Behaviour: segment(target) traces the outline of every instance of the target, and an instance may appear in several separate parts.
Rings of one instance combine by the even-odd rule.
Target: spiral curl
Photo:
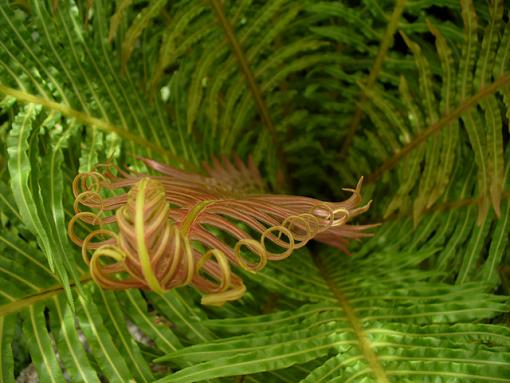
[[[94,172],[77,175],[72,187],[75,192],[74,215],[68,225],[69,236],[73,242],[82,247],[82,258],[90,268],[91,276],[98,285],[107,289],[146,288],[160,293],[176,287],[193,284],[207,294],[203,299],[204,304],[221,305],[227,300],[237,299],[244,294],[245,288],[240,278],[233,275],[226,257],[221,251],[214,249],[207,251],[203,256],[195,257],[189,241],[179,228],[169,218],[169,205],[165,198],[165,191],[160,182],[149,178],[143,178],[133,185],[126,197],[115,197],[105,200],[100,194],[101,186],[109,186],[107,178]],[[77,222],[97,227],[82,240],[75,232]],[[218,280],[217,285],[199,275],[205,272]],[[104,213],[117,207],[115,214],[105,218]],[[94,211],[82,211],[81,206],[86,206]],[[112,223],[117,226],[118,234],[110,227]],[[126,200],[125,205],[117,206]],[[94,240],[101,237],[99,241]]]
[[[264,268],[268,260],[276,261],[285,259],[291,255],[295,249],[298,249],[304,246],[319,233],[325,231],[334,226],[339,226],[345,223],[349,217],[349,211],[344,208],[339,208],[334,210],[329,206],[323,203],[318,203],[312,207],[308,213],[288,216],[280,225],[271,226],[263,231],[259,241],[249,238],[244,238],[239,240],[234,247],[234,256],[238,265],[247,271],[254,273]],[[243,255],[242,250],[243,246],[247,248],[260,260],[256,263],[248,262]],[[280,253],[275,253],[269,250],[266,245],[266,239],[284,251]],[[282,235],[286,237],[288,241],[281,240]],[[337,217],[338,213],[342,216]]]
[[[335,203],[323,202],[304,197],[255,195],[239,198],[239,190],[229,199],[226,195],[235,185],[225,185],[218,180],[184,172],[149,160],[143,160],[146,164],[166,175],[157,177],[147,177],[139,173],[127,172],[112,164],[99,164],[90,172],[78,174],[72,184],[75,201],[73,206],[75,213],[68,225],[69,238],[82,248],[82,258],[90,268],[91,276],[100,287],[111,289],[144,288],[160,293],[180,286],[191,285],[204,293],[202,304],[219,305],[239,298],[247,291],[241,278],[232,272],[231,263],[253,274],[263,269],[269,261],[283,260],[315,238],[343,249],[347,237],[358,238],[369,235],[360,231],[367,227],[350,227],[346,225],[349,219],[366,211],[370,204],[358,208],[362,178],[355,189],[343,189],[354,193],[347,201]],[[224,233],[237,238],[232,247],[204,229],[203,223],[214,225]],[[257,240],[236,225],[225,219],[221,215],[243,222],[261,236]],[[82,239],[76,232],[78,224],[90,232]],[[230,179],[220,171],[219,164],[211,172]],[[201,250],[191,245],[192,240],[205,249]],[[248,173],[245,168],[236,178]],[[125,188],[131,189],[126,193],[120,191]]]

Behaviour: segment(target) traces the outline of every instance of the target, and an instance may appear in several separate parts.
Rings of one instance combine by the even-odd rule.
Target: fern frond
[[[235,375],[243,371],[251,373],[283,368],[325,356],[330,358],[301,381],[352,381],[365,378],[377,381],[393,381],[397,375],[411,380],[416,376],[505,381],[510,355],[507,350],[510,332],[504,327],[470,323],[471,319],[477,317],[491,318],[508,309],[508,299],[487,294],[484,286],[477,283],[460,286],[453,286],[428,282],[431,273],[413,268],[435,252],[429,252],[409,254],[399,253],[379,253],[367,258],[344,258],[340,269],[335,253],[321,257],[317,264],[317,273],[323,278],[320,282],[333,298],[330,303],[314,303],[302,306],[296,310],[250,317],[214,320],[205,323],[212,329],[240,335],[214,342],[190,347],[169,354],[158,361],[190,361],[195,364],[161,380],[165,382],[198,381],[210,378]],[[495,348],[490,351],[481,345],[489,340]],[[388,264],[394,270],[388,275]],[[466,345],[466,339],[470,339],[471,345]],[[364,270],[356,274],[353,270]],[[279,293],[286,293],[284,288]]]
[[[415,107],[407,102],[406,110],[410,113],[406,123],[412,126],[418,121],[417,131],[412,139],[406,136],[394,154],[372,173],[368,181],[377,179],[384,173],[395,166],[405,157],[413,153],[413,162],[424,162],[420,183],[411,187],[409,181],[395,197],[386,214],[391,214],[402,200],[403,196],[415,188],[417,195],[412,208],[416,223],[424,210],[432,207],[446,191],[455,160],[460,154],[452,151],[459,141],[459,124],[464,127],[478,168],[477,178],[480,200],[478,221],[480,224],[487,214],[490,200],[496,213],[499,215],[502,186],[502,178],[504,166],[501,121],[502,116],[496,94],[507,86],[509,81],[508,72],[500,72],[502,77],[492,77],[494,61],[491,57],[501,44],[506,44],[503,39],[502,4],[497,1],[492,2],[483,39],[479,42],[479,33],[476,10],[471,2],[463,2],[464,42],[460,44],[453,40],[449,42],[438,28],[430,20],[426,20],[429,29],[435,37],[437,52],[441,65],[437,70],[443,79],[439,102],[438,93],[433,87],[431,60],[425,59],[418,44],[412,41],[404,34],[404,39],[415,57],[419,78],[421,101],[415,96],[409,93],[407,82],[403,83],[404,100],[414,99]],[[381,110],[383,117],[393,122],[394,105],[391,109]],[[463,50],[459,60],[453,61],[451,50],[452,46]],[[409,180],[407,174],[404,170],[401,174],[401,179]],[[424,112],[425,119],[416,118],[417,114]],[[428,149],[414,150],[422,144]],[[481,50],[481,56],[477,59],[477,50]],[[439,165],[441,172],[435,172]],[[480,125],[488,128],[480,129]],[[418,113],[416,108],[423,110]],[[406,211],[405,204],[402,212]],[[405,129],[410,133],[412,129]]]
[[[221,165],[216,159],[213,167],[206,166],[208,177],[189,173],[146,159],[144,163],[165,175],[150,178],[141,174],[130,174],[110,164],[98,165],[93,172],[79,174],[73,182],[75,216],[70,220],[68,228],[70,238],[82,248],[82,257],[90,268],[92,277],[101,287],[113,289],[144,287],[159,293],[176,287],[190,284],[202,291],[211,293],[203,298],[203,304],[222,304],[228,300],[237,299],[246,292],[242,280],[230,271],[230,263],[251,272],[260,271],[269,260],[282,260],[291,255],[293,251],[306,245],[309,240],[315,239],[347,251],[347,239],[370,236],[362,231],[375,225],[353,226],[347,225],[348,220],[368,210],[369,203],[359,208],[361,179],[355,189],[344,189],[354,194],[344,202],[325,202],[305,197],[263,194],[259,173],[251,162],[249,170],[238,158],[236,166],[227,160]],[[81,240],[74,229],[79,222],[98,227]],[[112,191],[131,186],[128,194],[118,194],[104,198],[102,189]],[[201,270],[217,283],[200,276]],[[93,211],[84,211],[81,207],[87,207]],[[89,260],[88,250],[94,250]],[[108,239],[97,240],[100,235]],[[117,231],[110,225],[117,224]]]
[[[148,382],[207,381],[228,382],[395,382],[428,381],[509,382],[510,364],[508,241],[510,152],[508,147],[510,26],[506,1],[364,0],[360,2],[316,1],[208,1],[0,0],[0,381],[14,382],[32,368],[41,382]],[[367,222],[383,222],[370,238],[349,242],[350,257],[340,256],[349,239],[363,238]],[[340,190],[341,185],[354,185],[361,176],[368,177],[362,200],[358,190]],[[88,238],[83,256],[65,233],[70,221],[77,244]],[[362,212],[370,199],[375,202],[354,227],[345,219]],[[128,170],[94,166],[99,163],[125,164]],[[287,191],[302,197],[278,195],[284,177]],[[222,158],[252,158],[248,165]],[[289,255],[291,247],[294,255],[281,262],[264,261]],[[112,287],[127,284],[133,288],[116,290],[99,286]]]

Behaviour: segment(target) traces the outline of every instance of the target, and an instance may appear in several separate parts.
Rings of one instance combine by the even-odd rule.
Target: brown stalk
[[[429,137],[438,132],[444,127],[449,125],[449,124],[471,108],[479,104],[481,100],[493,94],[502,87],[510,83],[510,73],[508,73],[495,80],[492,84],[482,89],[476,94],[467,99],[460,105],[452,111],[444,116],[425,130],[418,134],[415,138],[392,157],[384,162],[384,163],[368,176],[367,181],[369,183],[376,181],[387,171],[391,169],[403,158],[409,154],[418,146],[427,140]]]
[[[424,214],[430,214],[436,212],[444,212],[456,209],[467,207],[474,205],[478,205],[482,201],[483,197],[476,198],[469,198],[450,201],[447,201],[443,203],[437,204],[425,210],[424,209]],[[393,214],[382,221],[386,221],[385,222],[408,217],[408,214]],[[508,191],[502,191],[502,199],[510,199],[510,190]]]
[[[275,147],[280,167],[278,176],[279,186],[280,190],[285,190],[287,185],[286,175],[286,160],[281,146],[278,140],[276,130],[268,109],[254,75],[252,70],[232,27],[224,12],[223,7],[219,0],[210,0],[211,5],[224,31],[225,36],[230,45],[235,56],[244,75],[255,102],[261,118],[271,137],[272,142]]]
[[[347,135],[340,151],[340,158],[345,158],[345,157],[360,124],[363,114],[362,106],[367,100],[367,92],[371,90],[375,84],[388,50],[393,42],[392,38],[398,27],[398,23],[401,15],[405,7],[406,0],[397,0],[397,2],[380,45],[378,53],[374,61],[367,80],[361,95],[361,98],[358,103],[349,126]]]

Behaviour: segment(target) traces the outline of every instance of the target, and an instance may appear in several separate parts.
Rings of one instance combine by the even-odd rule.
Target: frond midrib
[[[373,375],[376,379],[378,383],[389,383],[389,381],[384,370],[379,362],[377,356],[372,348],[370,343],[361,323],[347,298],[339,288],[338,288],[326,269],[319,255],[315,255],[313,259],[320,273],[324,279],[327,285],[335,297],[346,316],[347,321],[351,326],[358,342],[360,350],[367,362]]]
[[[411,142],[404,146],[390,158],[372,172],[367,178],[367,183],[372,183],[381,178],[383,174],[397,165],[400,161],[411,153],[416,148],[428,140],[427,139],[435,134],[455,120],[461,117],[461,115],[467,112],[480,103],[481,101],[497,92],[510,83],[510,73],[506,73],[498,78],[489,85],[481,89],[474,95],[466,99],[458,106],[449,113],[445,114],[437,121],[415,136]]]
[[[64,292],[64,286],[60,285],[56,285],[46,289],[41,290],[38,293],[26,296],[21,299],[18,299],[10,303],[0,306],[0,316],[5,316],[22,310],[33,305],[38,302],[44,301],[48,299]],[[84,284],[90,282],[92,279],[88,273],[81,276],[80,283]],[[73,282],[69,285],[73,289],[78,287]]]

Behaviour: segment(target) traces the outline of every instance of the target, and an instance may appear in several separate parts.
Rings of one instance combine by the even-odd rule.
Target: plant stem
[[[479,104],[481,100],[493,94],[502,87],[508,85],[510,82],[510,72],[497,79],[490,85],[480,90],[478,93],[471,97],[464,100],[464,102],[451,112],[445,115],[436,122],[416,136],[410,143],[405,146],[392,157],[385,162],[367,177],[367,183],[373,182],[380,178],[385,172],[391,169],[403,158],[412,152],[414,148],[426,141],[429,137],[438,132],[471,108]]]
[[[400,17],[405,7],[406,0],[397,0],[395,7],[380,45],[378,53],[374,61],[365,85],[361,91],[362,92],[361,97],[357,105],[349,126],[347,135],[340,150],[340,158],[345,158],[362,119],[363,115],[363,111],[362,106],[367,100],[366,92],[371,90],[375,84],[377,78],[379,74],[387,52],[393,41],[393,36],[397,30]]]
[[[378,359],[371,346],[368,338],[359,319],[356,314],[355,310],[350,305],[347,298],[341,290],[336,285],[334,281],[330,276],[327,269],[320,256],[316,255],[313,259],[320,273],[339,304],[346,317],[348,322],[352,328],[359,344],[359,348],[366,360],[375,378],[377,383],[390,383]]]
[[[219,0],[210,0],[211,5],[224,31],[225,36],[232,48],[233,53],[237,60],[243,74],[247,82],[250,91],[253,97],[263,123],[270,135],[273,144],[275,148],[280,167],[277,174],[278,187],[281,191],[285,190],[287,186],[286,171],[287,164],[283,150],[279,142],[274,124],[270,115],[269,110],[263,98],[247,59],[235,34],[233,27],[226,17],[222,5]]]

